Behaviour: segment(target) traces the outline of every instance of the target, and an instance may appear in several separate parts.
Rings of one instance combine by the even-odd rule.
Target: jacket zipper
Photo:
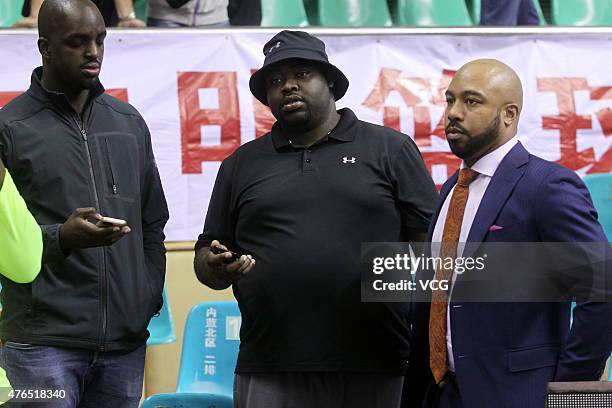
[[[112,190],[114,195],[118,194],[118,190],[117,186],[114,172],[110,155],[111,155],[111,152],[107,137],[106,139],[105,137],[105,141],[107,152],[107,159],[110,170],[112,182]]]
[[[106,283],[107,279],[106,262],[106,248],[102,247],[103,255],[103,274],[100,287],[101,295],[100,309],[101,315],[102,328],[101,332],[99,350],[104,352],[105,348],[104,344],[105,340],[107,327],[107,315],[106,300],[107,292]],[[97,211],[101,211],[100,207],[98,193],[96,186],[90,149],[89,148],[87,133],[82,122],[77,117],[75,121],[78,127],[84,143],[87,157],[90,176],[94,192],[94,198]]]

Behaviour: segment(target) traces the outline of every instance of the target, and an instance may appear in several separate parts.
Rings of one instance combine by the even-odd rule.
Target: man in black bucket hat
[[[304,32],[282,30],[264,46],[265,65],[251,76],[250,89],[255,97],[270,108],[277,121],[269,133],[240,147],[221,164],[202,232],[196,245],[195,270],[200,281],[213,289],[232,287],[242,313],[241,344],[235,379],[235,405],[242,408],[399,407],[410,342],[410,331],[407,304],[360,303],[360,254],[362,242],[390,242],[423,239],[429,223],[437,193],[417,148],[409,137],[393,130],[358,120],[350,109],[336,110],[335,102],[347,92],[348,80],[338,68],[328,62],[324,42]]]

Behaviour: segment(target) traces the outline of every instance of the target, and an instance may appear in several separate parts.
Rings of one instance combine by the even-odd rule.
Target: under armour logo
[[[345,164],[349,163],[354,164],[356,163],[356,158],[354,157],[349,158],[345,156],[345,157],[342,158],[342,162]]]
[[[267,56],[269,54],[273,51],[281,46],[281,41],[277,41],[276,43],[266,50],[264,54]]]

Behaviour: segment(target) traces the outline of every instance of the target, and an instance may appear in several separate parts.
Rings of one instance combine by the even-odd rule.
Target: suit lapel
[[[524,165],[528,162],[529,154],[519,142],[504,158],[495,172],[487,188],[477,211],[467,239],[468,242],[482,242],[494,221],[502,208],[508,199],[515,186],[524,173],[526,169]],[[470,253],[476,248],[471,248]],[[464,254],[465,257],[471,254]]]

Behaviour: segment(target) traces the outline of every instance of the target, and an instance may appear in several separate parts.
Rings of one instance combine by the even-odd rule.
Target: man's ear
[[[517,104],[509,104],[504,107],[502,114],[502,119],[506,127],[509,127],[518,120],[519,114],[519,108]]]
[[[330,93],[333,97],[334,93],[333,89],[334,85],[334,81],[330,80],[328,80],[328,87],[330,91]]]
[[[44,60],[50,58],[49,41],[44,37],[40,37],[37,42],[38,48],[40,53]]]

